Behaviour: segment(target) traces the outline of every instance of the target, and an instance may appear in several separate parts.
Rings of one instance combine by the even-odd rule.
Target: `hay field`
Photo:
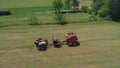
[[[112,24],[107,23],[105,24],[70,24],[62,26],[58,25],[52,25],[32,26],[19,26],[3,27],[1,28],[0,26],[0,68],[119,68],[120,66],[120,42],[120,29],[119,24],[112,23]],[[37,51],[34,45],[34,41],[39,37],[47,37],[50,43],[53,36],[59,38],[60,40],[64,40],[64,34],[68,32],[75,32],[77,35],[81,44],[79,47],[68,47],[67,45],[63,45],[62,48],[57,48],[49,47],[47,51]]]
[[[33,26],[29,26],[27,21],[30,16],[36,16],[42,24],[43,23],[54,23],[54,15],[52,14],[26,14],[22,14],[16,15],[24,9],[33,9],[35,10],[39,8],[39,7],[44,8],[51,6],[53,0],[23,0],[0,0],[0,9],[9,9],[9,8],[17,10],[15,15],[7,16],[1,16],[0,19],[0,68],[120,68],[120,49],[120,24],[113,22],[106,21],[88,22],[89,16],[90,15],[82,13],[70,14],[65,14],[66,17],[68,22],[72,22],[72,24],[62,25],[64,26],[58,25],[45,25]],[[37,51],[35,46],[34,43],[35,40],[40,37],[47,37],[50,43],[53,37],[53,36],[59,38],[61,41],[64,40],[64,35],[68,32],[75,32],[77,35],[81,44],[79,47],[68,47],[67,45],[63,45],[61,48],[57,48],[49,47],[47,51]],[[90,1],[86,0],[81,0],[81,4],[83,5],[87,5],[91,3]],[[26,10],[22,12],[22,13],[26,12]],[[81,22],[79,23],[74,23],[76,22]],[[46,9],[41,9],[44,10]],[[29,10],[32,11],[34,10]]]

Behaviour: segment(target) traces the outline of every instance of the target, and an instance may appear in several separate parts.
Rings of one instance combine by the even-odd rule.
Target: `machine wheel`
[[[75,41],[77,42],[73,42],[73,46],[79,46],[80,45],[79,41]]]
[[[67,43],[68,46],[70,47],[79,46],[81,44],[77,41],[71,43]]]

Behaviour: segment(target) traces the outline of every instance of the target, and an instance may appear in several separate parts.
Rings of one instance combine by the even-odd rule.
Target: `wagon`
[[[79,46],[81,44],[79,42],[76,34],[72,32],[68,33],[65,35],[65,41],[63,42],[66,42],[68,46]]]

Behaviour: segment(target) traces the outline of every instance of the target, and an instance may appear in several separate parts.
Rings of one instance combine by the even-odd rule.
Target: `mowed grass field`
[[[68,24],[63,26],[59,25],[52,25],[32,26],[16,26],[4,27],[0,27],[0,68],[120,68],[120,24],[114,23],[107,23],[105,24]],[[61,48],[57,48],[49,47],[47,51],[37,51],[35,46],[34,43],[35,40],[40,37],[46,37],[51,43],[52,37],[56,37],[60,39],[62,42],[64,39],[64,35],[68,32],[75,32],[77,35],[81,44],[80,46],[76,47],[68,47],[67,45],[63,45]]]
[[[95,22],[89,21],[90,14],[80,13],[64,14],[65,19],[66,19],[69,24],[63,25],[64,26],[58,25],[45,25],[31,26],[27,24],[29,24],[28,19],[33,16],[37,17],[40,24],[48,24],[55,23],[54,17],[54,13],[47,13],[49,14],[44,13],[40,14],[37,12],[40,12],[51,11],[52,7],[51,8],[52,2],[55,0],[23,0],[0,0],[0,9],[3,10],[10,9],[13,14],[14,15],[6,16],[1,16],[0,19],[0,68],[120,68],[120,40],[120,24],[110,21],[97,21]],[[49,41],[51,44],[53,36],[54,37],[59,38],[62,42],[64,39],[64,35],[69,32],[73,32],[77,34],[79,41],[81,45],[77,47],[69,47],[66,45],[64,45],[60,48],[54,48],[50,46],[48,47],[47,51],[37,51],[36,46],[35,48],[34,42],[37,38],[42,37],[46,37]],[[90,6],[91,2],[90,0],[80,0],[81,4],[81,5],[85,5]]]

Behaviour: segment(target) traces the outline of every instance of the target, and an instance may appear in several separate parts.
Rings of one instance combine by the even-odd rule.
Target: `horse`
[[[35,42],[36,47],[38,51],[40,51],[47,50],[48,42],[49,41],[45,38],[38,38]]]
[[[56,38],[53,38],[53,46],[56,48],[60,48],[62,45],[60,40]]]

